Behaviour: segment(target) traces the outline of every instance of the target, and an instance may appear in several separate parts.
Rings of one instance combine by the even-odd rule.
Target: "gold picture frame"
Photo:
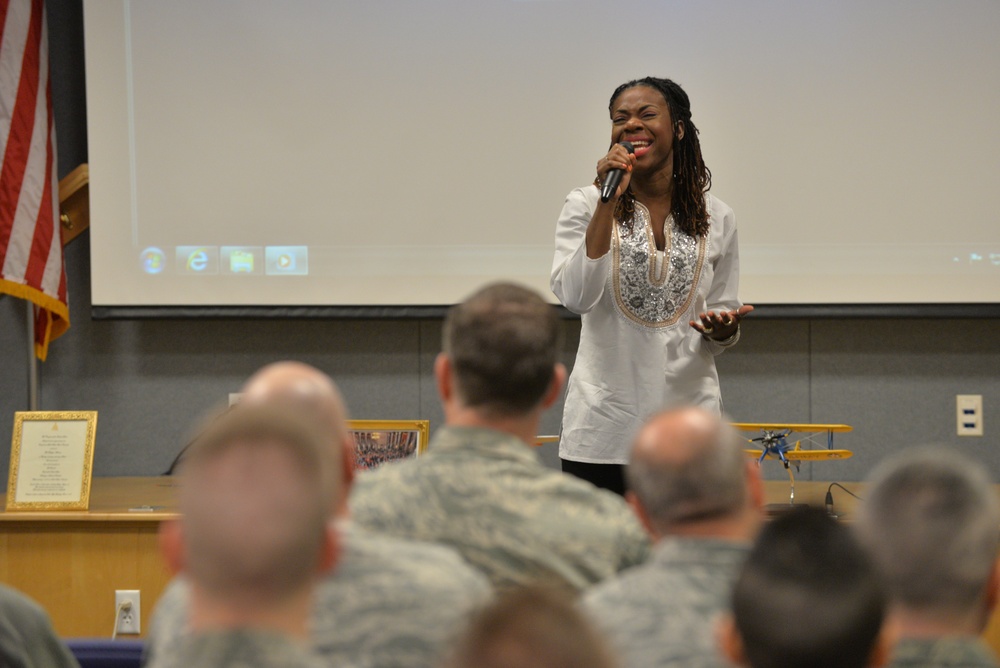
[[[355,443],[355,468],[359,470],[375,468],[386,462],[419,456],[426,450],[429,437],[429,420],[348,420],[348,426]]]
[[[41,511],[88,510],[89,504],[97,415],[97,411],[15,411],[6,501],[6,511]]]

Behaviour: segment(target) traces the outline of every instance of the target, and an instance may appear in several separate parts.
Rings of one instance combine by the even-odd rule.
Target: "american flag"
[[[69,328],[66,279],[59,228],[59,218],[55,131],[53,119],[44,0],[0,0],[0,153],[3,157],[0,172],[0,291],[32,302],[35,306],[36,355],[43,361],[46,357],[49,343]]]

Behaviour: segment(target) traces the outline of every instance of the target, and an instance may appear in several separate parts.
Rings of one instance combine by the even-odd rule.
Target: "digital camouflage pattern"
[[[957,636],[936,638],[902,638],[894,648],[889,668],[996,668],[998,664],[995,656],[991,650],[979,637]]]
[[[585,610],[605,633],[622,659],[624,668],[643,668],[672,666],[688,668],[728,666],[717,647],[715,628],[717,616],[730,607],[731,590],[750,548],[750,544],[711,538],[684,538],[666,537],[654,546],[650,559],[644,564],[589,590],[582,598]]]
[[[327,665],[305,645],[279,633],[246,630],[220,631],[179,638],[167,651],[152,658],[146,668],[265,668],[279,666],[286,668],[323,668]]]
[[[358,476],[350,500],[353,519],[360,525],[379,532],[448,545],[458,551],[468,562],[487,575],[498,591],[525,584],[538,582],[578,591],[643,561],[648,553],[648,537],[622,497],[545,466],[531,447],[513,435],[489,429],[451,426],[438,430],[423,456],[389,464]]]
[[[350,666],[356,668],[382,668],[435,666],[444,650],[461,630],[468,617],[491,599],[492,591],[486,578],[463,561],[455,552],[444,547],[373,534],[353,526],[344,526],[342,530],[344,552],[334,572],[318,586],[311,623],[312,646],[328,666]],[[188,611],[188,589],[183,579],[175,579],[161,597],[154,614],[149,639],[152,656],[172,651],[172,644],[185,634]]]

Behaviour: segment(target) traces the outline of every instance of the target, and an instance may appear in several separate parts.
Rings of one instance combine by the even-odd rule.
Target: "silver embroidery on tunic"
[[[665,247],[662,264],[657,271],[656,250],[648,209],[636,201],[633,227],[631,232],[617,222],[612,239],[613,266],[610,278],[616,307],[620,315],[630,322],[647,328],[658,328],[672,326],[688,308],[696,293],[706,249],[706,238],[692,238],[679,229],[671,214],[665,224]]]

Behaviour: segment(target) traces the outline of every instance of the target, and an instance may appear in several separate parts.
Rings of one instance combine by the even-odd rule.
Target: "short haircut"
[[[918,446],[884,461],[874,472],[864,501],[861,506],[858,527],[883,573],[888,590],[895,602],[910,609],[962,614],[983,603],[986,587],[995,565],[1000,547],[1000,505],[990,480],[981,468],[956,451]]]
[[[456,390],[458,397],[465,406],[499,416],[517,416],[529,412],[541,402],[552,381],[561,343],[561,328],[553,306],[547,303],[534,291],[509,283],[498,283],[483,288],[449,311],[444,322],[443,335],[443,350],[450,360],[457,385]]]
[[[565,593],[537,586],[528,586],[507,591],[474,618],[456,646],[447,668],[517,668],[524,666],[543,668],[611,668],[617,665],[604,638]]]
[[[211,420],[194,441],[181,466],[179,500],[186,551],[185,570],[192,581],[218,598],[259,602],[279,601],[305,587],[317,575],[331,506],[339,484],[325,429],[313,411],[303,411],[293,403],[277,403],[266,405],[238,405]]]
[[[680,411],[699,411],[712,421],[710,430],[688,430],[676,438],[697,439],[688,445],[696,446],[697,454],[682,461],[639,456],[634,449],[626,470],[626,479],[629,488],[641,503],[650,521],[657,529],[666,530],[675,525],[727,516],[742,509],[747,502],[746,457],[743,447],[745,442],[726,420],[696,408],[680,408],[653,416],[648,423],[668,413]]]
[[[733,590],[733,614],[747,660],[753,668],[833,668],[862,667],[868,665],[886,614],[887,602],[874,563],[850,530],[817,508],[802,508],[778,517],[762,529]]]

